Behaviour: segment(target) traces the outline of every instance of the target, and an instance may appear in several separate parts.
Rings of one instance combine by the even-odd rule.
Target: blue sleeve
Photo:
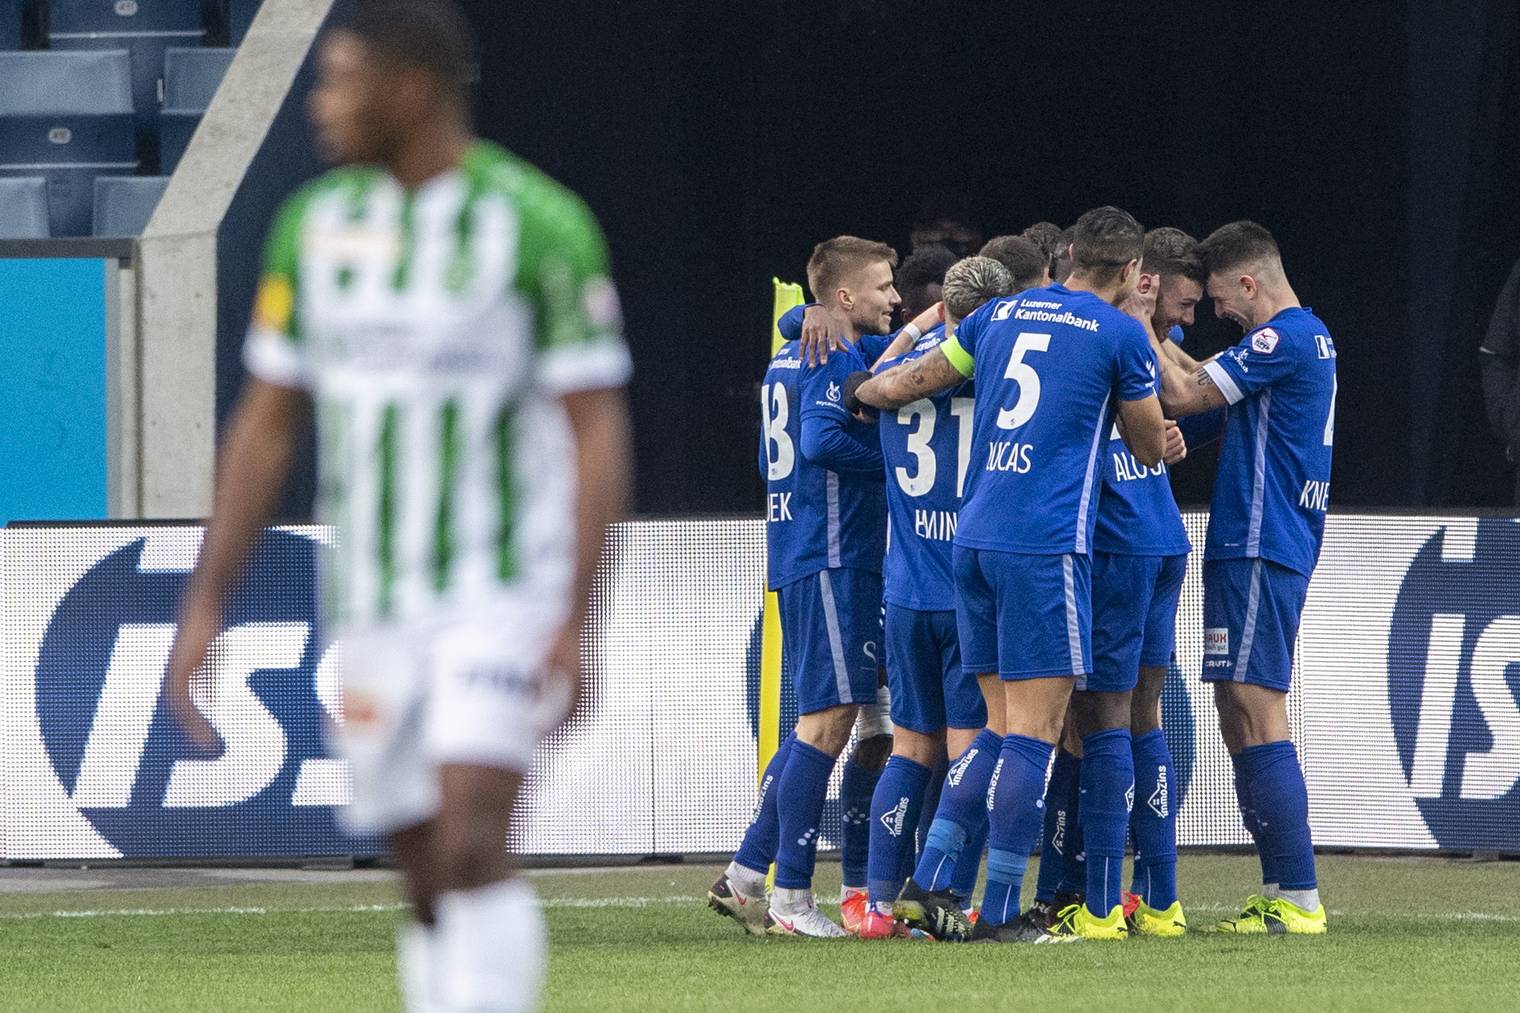
[[[804,316],[807,308],[817,304],[807,304],[794,307],[783,314],[777,322],[777,328],[782,337],[784,342],[796,341],[800,339]]]
[[[811,462],[834,471],[881,471],[883,462],[878,442],[873,440],[869,447],[853,436],[850,429],[857,422],[841,403],[843,382],[851,373],[865,368],[858,351],[853,349],[843,354],[832,355],[827,362],[803,368],[799,389],[801,432],[801,454]]]
[[[884,459],[878,445],[868,445],[856,439],[849,431],[848,421],[824,414],[803,417],[801,425],[801,453],[809,462],[833,471],[879,473],[884,470]]]
[[[769,440],[766,429],[766,422],[762,414],[762,426],[759,434],[758,445],[758,463],[759,473],[762,481],[769,481]]]
[[[859,347],[868,366],[876,361],[887,349],[900,333],[900,329],[887,335],[862,335],[859,342]]]
[[[1236,345],[1204,364],[1203,368],[1230,404],[1234,404],[1291,376],[1297,369],[1302,359],[1302,350],[1293,335],[1282,333],[1269,325],[1250,332]]]
[[[1226,415],[1226,408],[1217,408],[1210,411],[1176,420],[1190,453],[1194,450],[1207,446],[1221,438]]]
[[[1157,367],[1153,350],[1144,328],[1138,321],[1125,317],[1122,322],[1116,354],[1116,385],[1121,401],[1137,401],[1156,394]]]

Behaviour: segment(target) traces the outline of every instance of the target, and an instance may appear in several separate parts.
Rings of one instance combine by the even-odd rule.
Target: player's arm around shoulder
[[[1119,418],[1122,437],[1130,452],[1146,467],[1153,467],[1162,461],[1167,451],[1167,425],[1157,393],[1158,379],[1158,356],[1151,346],[1152,331],[1145,322],[1126,317],[1127,324],[1120,332],[1114,363],[1116,371],[1116,386],[1119,399]]]
[[[954,363],[941,344],[910,362],[895,366],[869,379],[863,378],[853,392],[860,404],[883,410],[894,410],[919,399],[930,396],[961,382],[970,375]]]

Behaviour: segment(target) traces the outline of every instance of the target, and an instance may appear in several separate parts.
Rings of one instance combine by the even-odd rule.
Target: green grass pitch
[[[1319,865],[1332,923],[1326,938],[1233,939],[1192,932],[1187,938],[1045,947],[942,945],[924,942],[820,942],[751,938],[707,909],[701,899],[717,865],[677,865],[608,870],[538,871],[531,876],[546,904],[552,950],[547,1010],[823,1011],[954,1010],[1293,1010],[1495,1010],[1520,1008],[1520,863],[1474,864],[1440,859],[1328,856]],[[318,885],[278,883],[217,887],[0,892],[0,1010],[396,1010],[400,1006],[393,980],[392,935],[401,912],[390,883],[338,881]],[[1253,858],[1184,854],[1181,866],[1184,902],[1195,930],[1233,909],[1252,884]],[[820,897],[837,891],[838,866],[820,865]]]

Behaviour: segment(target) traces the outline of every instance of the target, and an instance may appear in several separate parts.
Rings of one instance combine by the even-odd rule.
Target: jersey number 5
[[[1018,400],[1012,408],[999,410],[996,422],[999,428],[1011,430],[1018,428],[1030,420],[1035,413],[1041,394],[1041,384],[1039,376],[1031,364],[1024,362],[1024,354],[1031,351],[1047,353],[1051,339],[1050,333],[1033,333],[1025,332],[1019,334],[1015,342],[1004,377],[1015,382],[1020,390]]]
[[[782,383],[762,386],[762,419],[767,441],[767,478],[771,481],[785,480],[793,470],[795,455],[794,445],[786,429],[789,419],[789,408],[786,388]]]

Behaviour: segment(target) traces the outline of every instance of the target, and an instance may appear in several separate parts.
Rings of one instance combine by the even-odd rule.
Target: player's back
[[[1109,433],[1102,461],[1104,485],[1099,499],[1092,546],[1096,551],[1127,555],[1168,556],[1188,553],[1191,547],[1171,486],[1168,468],[1162,461],[1148,468],[1130,452],[1115,425]]]
[[[1206,559],[1263,558],[1310,576],[1318,557],[1329,502],[1336,393],[1336,348],[1325,324],[1309,308],[1295,307],[1282,311],[1205,367],[1231,404],[1214,489],[1206,547]]]
[[[860,351],[853,348],[831,353],[829,364],[808,366],[795,340],[785,343],[769,364],[761,389],[760,465],[767,484],[766,518],[767,522],[768,587],[775,589],[823,569],[844,567],[880,571],[885,537],[885,504],[879,467],[869,472],[835,471],[815,463],[804,454],[804,418],[821,411],[842,412],[840,377],[865,367]],[[848,435],[862,442],[876,438],[871,426],[851,420],[845,422]]]
[[[978,363],[973,455],[955,542],[968,547],[1037,554],[1090,552],[1096,500],[1101,488],[1100,455],[1120,399],[1132,401],[1155,393],[1155,364],[1142,325],[1094,294],[1056,284],[983,306],[962,323],[955,340]]]
[[[882,415],[878,425],[887,478],[886,490],[890,534],[883,574],[885,600],[890,604],[921,611],[951,611],[955,606],[951,548],[971,456],[974,400],[973,381],[969,381]],[[881,364],[880,371],[919,358],[945,340],[942,326],[926,333],[908,354]]]

